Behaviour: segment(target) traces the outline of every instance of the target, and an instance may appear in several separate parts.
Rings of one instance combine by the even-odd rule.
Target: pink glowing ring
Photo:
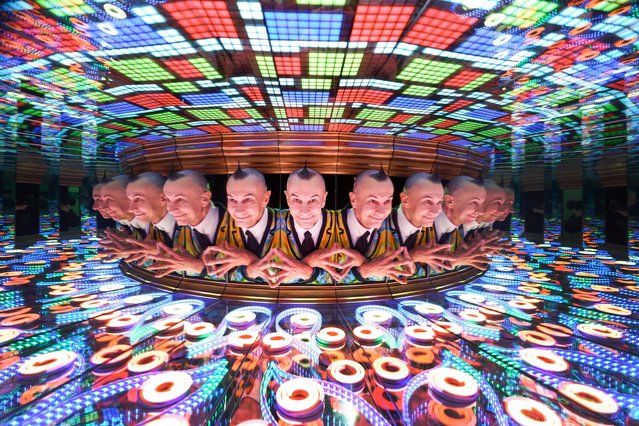
[[[26,379],[36,379],[47,376],[56,375],[62,372],[69,370],[77,358],[77,354],[75,352],[64,350],[60,350],[36,356],[29,359],[18,368],[18,372],[20,376]]]
[[[286,333],[280,332],[274,332],[265,335],[262,339],[261,344],[264,351],[268,354],[273,356],[286,354],[291,350],[293,341],[292,336]]]
[[[390,391],[398,391],[404,389],[410,379],[410,371],[405,361],[392,357],[380,357],[373,362],[373,369],[375,373],[375,379],[380,386]]]
[[[365,383],[366,372],[362,365],[354,361],[345,359],[343,360],[338,360],[330,364],[327,370],[327,375],[330,381],[341,385],[356,393],[360,392],[363,390]]]
[[[191,376],[185,372],[177,371],[171,371],[157,374],[146,380],[139,388],[139,396],[142,403],[148,407],[155,408],[160,408],[169,406],[174,404],[185,397],[188,393],[193,383]]]
[[[521,341],[527,344],[535,346],[549,347],[553,347],[557,344],[556,340],[552,337],[546,334],[537,331],[529,330],[523,330],[516,333]]]
[[[611,415],[617,413],[619,409],[617,402],[608,394],[596,388],[582,384],[573,382],[561,382],[558,386],[558,391],[567,398],[579,405],[595,413],[605,415]]]
[[[522,360],[533,367],[545,371],[555,373],[566,373],[570,368],[569,363],[562,357],[549,350],[531,348],[521,349],[519,353]]]
[[[423,347],[431,347],[435,338],[435,333],[431,327],[427,326],[416,325],[407,327],[404,330],[407,340],[413,345]]]
[[[157,350],[155,351],[150,351],[137,355],[130,360],[127,365],[128,371],[133,374],[138,374],[161,370],[169,361],[169,356],[167,352]]]
[[[311,422],[319,418],[323,412],[324,406],[324,392],[320,385],[311,379],[300,378],[296,378],[283,383],[278,388],[276,394],[276,410],[281,420],[293,424],[303,424]]]
[[[238,331],[233,333],[228,336],[228,347],[233,351],[237,353],[244,353],[254,348],[260,337],[259,333],[255,331]]]
[[[505,399],[503,403],[505,409],[507,413],[516,424],[522,426],[562,426],[562,421],[558,414],[546,405],[533,399],[522,397],[513,396]]]
[[[465,408],[473,405],[477,399],[480,393],[478,383],[468,374],[453,368],[441,367],[431,370],[428,374],[429,390],[434,397],[445,405],[449,405],[456,408]]]

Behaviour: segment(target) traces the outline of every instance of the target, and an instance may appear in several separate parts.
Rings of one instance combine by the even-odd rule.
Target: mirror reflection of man
[[[483,212],[483,204],[486,198],[486,191],[481,181],[467,176],[457,176],[449,181],[446,187],[441,213],[437,217],[434,222],[437,241],[440,244],[451,244],[451,250],[457,260],[451,262],[451,266],[455,267],[463,265],[468,265],[483,269],[488,262],[481,250],[482,243],[478,240],[470,247],[464,246],[464,225],[470,227],[474,225],[477,219]]]
[[[510,187],[504,187],[505,199],[497,219],[493,224],[493,228],[504,232],[508,235],[510,232],[510,216],[514,211],[515,192]]]
[[[252,168],[238,168],[228,179],[226,188],[227,196],[228,224],[223,232],[225,242],[212,247],[204,254],[203,258],[207,266],[207,273],[213,277],[222,277],[233,270],[232,280],[253,280],[259,278],[271,278],[267,270],[271,259],[267,254],[271,249],[277,223],[274,210],[267,207],[272,192],[267,188],[266,181],[262,173]]]
[[[132,246],[129,252],[128,261],[145,261],[147,256],[157,252],[156,243],[160,242],[172,248],[176,222],[171,213],[168,212],[166,198],[162,192],[166,181],[164,177],[154,172],[146,172],[131,178],[126,188],[126,192],[129,203],[129,209],[138,221],[149,223],[146,240],[126,239]]]
[[[272,286],[276,286],[283,282],[295,282],[303,279],[306,283],[321,284],[329,282],[332,276],[338,282],[346,273],[336,271],[343,266],[330,259],[340,252],[339,247],[333,244],[332,232],[336,218],[336,212],[324,210],[327,196],[324,179],[319,172],[306,167],[293,171],[287,181],[287,187],[285,194],[289,210],[280,211],[279,229],[281,230],[279,242],[280,248],[275,251],[281,263],[271,265],[280,269]]]
[[[351,272],[344,278],[343,282],[352,282],[372,280],[379,280],[387,277],[406,284],[407,277],[413,275],[415,266],[404,247],[398,247],[393,233],[387,220],[391,212],[394,187],[390,177],[382,170],[367,170],[359,174],[355,179],[352,190],[349,194],[351,208],[341,211],[336,226],[336,235],[337,243],[342,247],[352,249],[349,255],[353,258]]]
[[[435,235],[434,220],[441,213],[444,194],[444,189],[438,176],[423,172],[419,172],[409,176],[400,195],[401,204],[391,212],[391,225],[395,231],[400,245],[407,248],[411,259],[418,264],[426,265],[417,269],[415,276],[423,276],[429,273],[429,267],[438,272],[449,267],[445,262],[454,260],[447,252],[451,244],[438,244]]]
[[[212,195],[207,180],[201,173],[191,170],[184,170],[169,175],[163,187],[163,192],[166,199],[168,212],[173,216],[177,226],[173,236],[173,249],[162,243],[158,243],[159,253],[151,257],[157,261],[148,268],[157,272],[157,276],[164,276],[173,272],[184,272],[190,275],[201,275],[206,267],[200,257],[204,250],[217,242],[220,226],[224,219],[224,210],[214,205],[211,200]]]
[[[502,213],[502,208],[506,198],[504,189],[491,179],[486,179],[483,181],[486,192],[486,198],[483,204],[483,211],[477,219],[477,225],[476,232],[483,232],[492,230],[493,224],[498,220]]]
[[[129,209],[128,199],[126,196],[126,188],[129,181],[129,177],[125,175],[120,175],[112,178],[103,184],[100,191],[102,200],[103,210],[113,219],[132,233],[135,238],[142,239],[146,236],[146,228],[148,228],[148,223],[143,222],[136,220],[134,215]]]

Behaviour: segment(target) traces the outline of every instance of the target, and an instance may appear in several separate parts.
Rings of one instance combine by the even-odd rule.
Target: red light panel
[[[328,131],[331,132],[352,132],[357,126],[358,125],[350,124],[334,123],[330,123],[328,127]]]
[[[472,101],[464,100],[459,100],[443,109],[445,110],[443,111],[451,112],[465,107],[472,104],[473,103]]]
[[[251,100],[256,101],[264,101],[264,99],[259,87],[253,86],[246,86],[248,87],[243,87],[242,90]]]
[[[455,75],[444,83],[445,86],[452,87],[458,87],[456,88],[462,87],[466,85],[482,75],[484,73],[474,71],[464,70]]]
[[[186,60],[168,60],[163,63],[174,72],[180,76],[180,77],[188,79],[193,78],[201,78],[205,76],[194,66],[190,62]]]
[[[440,49],[445,49],[453,43],[477,21],[477,18],[463,17],[453,13],[432,8],[429,8],[420,18],[402,41],[413,44]]]
[[[239,38],[238,34],[225,1],[204,1],[189,0],[168,3],[161,6],[195,39],[200,39],[216,37],[231,38]]]
[[[302,118],[305,116],[303,108],[286,108],[286,111],[287,117],[292,118]]]
[[[436,124],[435,123],[434,127],[441,128],[446,128],[459,123],[458,122],[458,121],[448,119],[444,121]]]
[[[184,102],[180,99],[170,94],[166,93],[157,93],[155,94],[145,94],[137,95],[125,98],[128,101],[147,108],[152,109],[160,108],[168,106],[179,106],[184,105]]]
[[[197,127],[197,129],[206,131],[206,132],[214,134],[217,133],[228,133],[232,131],[225,126],[221,125],[207,125],[209,126],[205,126]]]
[[[244,110],[240,109],[233,109],[229,110],[224,111],[231,117],[237,119],[243,119],[252,118],[250,114]]]
[[[398,41],[414,10],[414,6],[396,6],[374,5],[359,5],[357,8],[352,28],[350,41],[360,41],[381,42]]]
[[[275,56],[274,58],[277,71],[278,75],[293,75],[297,76],[302,74],[302,69],[301,60],[299,56]]]
[[[340,89],[338,90],[335,102],[338,103],[354,103],[354,102],[378,105],[384,104],[393,94],[393,92],[361,88],[359,89]]]

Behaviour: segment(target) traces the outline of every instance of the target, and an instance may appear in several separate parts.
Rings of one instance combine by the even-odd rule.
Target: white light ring
[[[463,328],[459,325],[451,322],[443,321],[436,321],[432,326],[433,331],[435,332],[437,336],[446,338],[444,337],[458,336],[463,332]]]
[[[181,304],[174,304],[167,306],[163,307],[162,310],[165,314],[174,316],[181,315],[185,315],[191,313],[194,309],[194,305],[187,303],[183,303]]]
[[[81,303],[80,306],[81,309],[93,309],[103,307],[108,305],[112,302],[110,302],[106,300],[99,299],[95,300],[91,300],[84,302]]]
[[[453,398],[468,399],[476,398],[479,394],[479,386],[474,378],[468,374],[457,369],[445,367],[440,367],[432,370],[428,373],[428,380],[429,386],[438,393],[449,396]]]
[[[518,300],[510,300],[509,302],[508,300],[508,305],[513,308],[520,310],[527,313],[529,312],[533,312],[537,310],[537,306],[529,302],[522,301]]]
[[[233,333],[228,336],[228,346],[232,349],[242,351],[247,350],[253,347],[259,339],[260,337],[259,333],[255,331],[238,331]]]
[[[472,293],[463,293],[458,296],[458,298],[462,301],[469,303],[478,305],[483,303],[487,300],[486,299],[485,297],[478,294]]]
[[[596,388],[582,384],[573,382],[561,382],[558,386],[558,391],[567,398],[579,405],[595,413],[606,415],[611,415],[617,413],[619,407],[616,401],[608,394]]]
[[[277,390],[276,395],[276,402],[279,407],[288,414],[296,414],[303,415],[316,409],[318,405],[323,403],[324,397],[324,392],[320,385],[311,379],[297,378],[282,383]]]
[[[31,358],[24,362],[18,369],[19,374],[25,377],[31,377],[44,375],[54,373],[63,370],[72,364],[77,359],[77,353],[65,350],[60,350],[39,355]]]
[[[346,338],[346,334],[342,329],[335,327],[327,327],[318,331],[316,335],[317,340],[320,345],[327,345],[331,346],[344,344]]]
[[[371,310],[363,313],[362,316],[366,321],[372,322],[376,324],[381,325],[387,324],[391,322],[393,317],[390,313],[384,311],[378,310]]]
[[[90,361],[93,365],[106,366],[115,366],[128,360],[132,354],[132,347],[129,345],[121,344],[119,345],[109,346],[95,353],[91,356]]]
[[[487,319],[486,316],[477,310],[473,309],[464,309],[457,315],[462,319],[477,324],[481,324],[485,323]]]
[[[164,333],[168,333],[181,332],[184,330],[185,325],[185,321],[179,318],[172,317],[168,318],[161,319],[153,323],[153,327],[156,331]]]
[[[96,25],[98,29],[107,34],[113,36],[117,36],[119,33],[117,29],[115,28],[111,22],[101,22]]]
[[[424,302],[419,304],[414,307],[415,311],[427,317],[442,317],[444,310],[444,308],[438,305]]]
[[[562,421],[558,414],[546,405],[533,399],[523,397],[513,396],[507,398],[502,402],[507,413],[516,424],[522,426],[562,426]],[[527,414],[532,411],[536,415],[534,418]]]
[[[602,292],[607,293],[605,292],[612,293],[618,292],[621,291],[617,288],[609,286],[601,285],[591,285],[591,289],[598,292]]]
[[[400,382],[406,380],[410,375],[410,371],[407,365],[404,361],[394,357],[380,357],[373,362],[373,368],[377,376],[384,381],[395,382]]]
[[[531,330],[522,330],[517,333],[517,335],[523,342],[531,344],[536,346],[549,347],[555,346],[557,343],[553,337],[543,333],[537,331]]]
[[[169,354],[163,351],[155,350],[157,351],[150,351],[139,354],[132,358],[127,365],[127,368],[131,373],[136,374],[145,373],[157,370],[165,366],[169,360]]]
[[[251,311],[232,311],[226,315],[225,319],[229,325],[229,326],[234,327],[243,326],[247,325],[252,324],[256,321],[256,314]]]
[[[172,404],[184,398],[188,393],[194,381],[189,374],[179,371],[171,371],[154,375],[145,381],[140,387],[139,397],[145,403],[152,406],[162,406],[168,404]]]
[[[110,3],[105,3],[103,6],[104,11],[109,15],[117,19],[126,19],[127,15],[126,12],[117,6]]]
[[[533,348],[527,348],[519,351],[519,355],[524,362],[531,366],[548,372],[559,373],[563,373],[569,370],[570,365],[564,358],[549,350]]]
[[[292,336],[286,333],[274,332],[265,335],[262,339],[261,343],[264,348],[267,352],[276,352],[283,351],[290,348],[292,345]]]
[[[126,288],[126,286],[121,284],[117,284],[113,283],[114,284],[107,284],[100,287],[99,288],[99,292],[103,293],[105,292],[109,292],[121,290]]]
[[[124,314],[110,320],[106,323],[107,331],[112,333],[123,332],[135,326],[141,317],[136,315],[130,314]]]
[[[365,380],[366,372],[362,365],[354,361],[345,359],[343,360],[338,360],[331,363],[327,369],[327,373],[333,381],[339,384],[355,387],[360,384]]]
[[[20,335],[21,331],[22,330],[11,328],[3,328],[5,329],[0,329],[0,344],[1,344],[9,342],[13,340]]]
[[[215,331],[215,325],[211,323],[207,322],[199,322],[195,323],[188,323],[185,327],[185,335],[190,339],[199,339],[205,336],[209,335]]]
[[[433,399],[428,404],[428,410],[429,416],[439,424],[449,426],[473,426],[477,424],[477,418],[472,408],[456,408],[447,406]],[[450,414],[454,412],[454,416]]]
[[[363,325],[357,327],[353,330],[353,334],[356,340],[361,343],[365,343],[378,342],[383,339],[383,334],[382,330],[376,327],[372,326]]]
[[[602,303],[594,305],[594,308],[600,311],[605,313],[610,314],[622,316],[632,316],[632,311],[622,307],[616,305],[610,304],[600,304]]]
[[[577,325],[577,330],[583,334],[592,337],[599,339],[612,340],[619,340],[623,339],[624,334],[620,331],[600,324],[590,324],[586,323]]]
[[[310,313],[301,313],[290,316],[290,323],[292,327],[303,329],[309,329],[313,327],[320,319],[314,314],[309,312]]]
[[[427,326],[415,325],[417,326],[409,326],[404,329],[405,334],[410,341],[425,343],[431,343],[435,338],[435,333],[431,327]]]
[[[123,299],[122,302],[126,305],[130,305],[128,306],[143,304],[151,302],[154,298],[153,296],[147,295],[134,295]]]

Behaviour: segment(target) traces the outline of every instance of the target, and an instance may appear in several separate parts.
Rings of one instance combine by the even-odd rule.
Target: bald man
[[[337,242],[341,247],[353,249],[352,253],[351,272],[342,280],[346,282],[379,281],[387,277],[402,283],[407,283],[407,277],[413,275],[415,267],[408,255],[408,251],[403,247],[398,247],[396,238],[391,229],[387,219],[391,212],[394,187],[392,182],[388,175],[381,170],[367,170],[359,174],[355,179],[352,190],[349,194],[351,208],[341,211],[337,219],[335,236]]]
[[[115,222],[106,211],[104,211],[102,198],[101,193],[102,183],[98,183],[92,187],[93,209],[98,212],[98,216],[96,218],[96,225],[98,229],[102,229],[116,226]]]
[[[444,262],[454,260],[445,252],[450,248],[450,244],[438,244],[435,235],[434,221],[441,212],[444,195],[444,189],[439,177],[424,172],[420,172],[409,176],[400,195],[401,204],[391,212],[390,223],[397,236],[400,245],[407,248],[412,259],[421,266],[416,269],[414,277],[427,276],[432,268],[436,272],[451,268]]]
[[[451,251],[455,251],[461,244],[465,236],[464,225],[469,229],[477,223],[477,218],[483,213],[483,205],[486,198],[486,191],[481,181],[467,176],[459,176],[450,180],[447,184],[443,201],[442,211],[437,217],[434,222],[436,234],[437,242],[441,244],[451,244]]]
[[[221,225],[225,220],[225,211],[221,208],[214,205],[211,200],[212,195],[207,180],[201,173],[190,170],[186,170],[170,174],[163,187],[163,193],[165,197],[168,211],[174,217],[177,227],[173,237],[173,249],[164,243],[159,243],[160,253],[150,257],[156,260],[155,264],[148,266],[150,270],[157,272],[157,276],[164,276],[173,272],[183,272],[190,275],[204,275],[205,265],[200,257],[206,248],[219,242]]]
[[[137,220],[134,215],[129,209],[128,199],[126,195],[126,188],[129,182],[129,177],[125,175],[120,175],[112,178],[103,184],[100,191],[102,200],[102,207],[104,212],[126,229],[137,239],[144,239],[146,236],[146,229],[148,229],[148,222]]]
[[[271,276],[266,274],[267,265],[272,259],[266,255],[271,251],[277,223],[274,210],[267,207],[270,199],[271,191],[267,189],[266,181],[262,173],[252,168],[238,168],[229,178],[227,182],[227,201],[228,219],[223,230],[223,243],[210,248],[205,254],[204,258],[209,276],[220,278],[232,271],[231,279],[237,281],[261,279],[266,279]]]
[[[484,179],[484,187],[486,190],[486,198],[483,204],[483,212],[478,216],[477,223],[476,232],[483,232],[492,230],[493,224],[500,217],[502,207],[505,201],[505,190],[495,182],[489,179]]]
[[[515,193],[512,189],[508,187],[504,187],[505,195],[505,200],[499,213],[500,213],[496,221],[493,225],[493,229],[498,229],[507,233],[511,232],[510,231],[510,216],[514,211]]]

